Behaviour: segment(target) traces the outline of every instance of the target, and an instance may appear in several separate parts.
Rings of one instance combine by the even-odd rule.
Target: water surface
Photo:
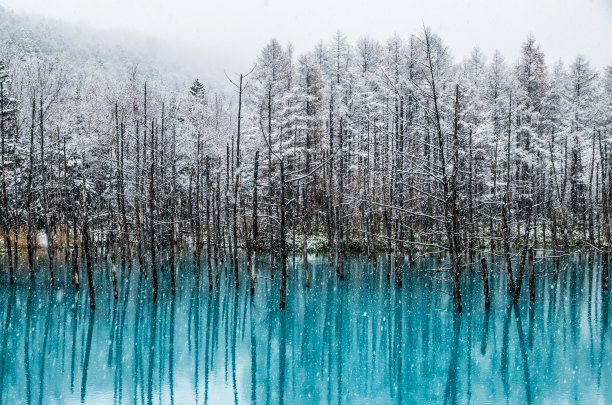
[[[377,269],[358,256],[347,260],[347,279],[339,281],[324,257],[311,256],[311,289],[304,289],[302,261],[291,262],[286,310],[278,310],[278,280],[258,279],[255,297],[250,297],[247,276],[243,274],[242,286],[236,291],[231,274],[209,293],[205,275],[199,288],[194,282],[192,264],[180,263],[177,295],[169,294],[169,276],[165,270],[161,275],[161,294],[157,305],[152,302],[151,283],[134,270],[120,275],[120,300],[114,300],[107,266],[96,266],[97,311],[90,311],[85,279],[80,292],[73,291],[67,271],[60,269],[56,285],[48,288],[43,267],[33,283],[20,271],[17,285],[10,287],[3,273],[0,283],[0,404],[193,404],[310,404],[469,403],[480,404],[517,403],[612,403],[612,368],[608,351],[612,344],[609,314],[609,292],[602,292],[600,285],[601,262],[578,264],[576,257],[562,264],[558,278],[554,279],[548,263],[537,263],[536,302],[529,304],[527,279],[519,306],[512,307],[500,261],[491,265],[492,310],[485,311],[480,273],[467,274],[462,280],[464,314],[455,315],[449,284],[432,279],[430,269],[445,265],[432,260],[420,260],[413,270],[406,269],[401,290],[387,282],[383,256]],[[263,256],[257,272],[269,275]]]

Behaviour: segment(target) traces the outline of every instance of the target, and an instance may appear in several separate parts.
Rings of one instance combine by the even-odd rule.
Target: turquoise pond
[[[312,288],[305,289],[301,260],[289,260],[290,276],[286,310],[278,310],[279,280],[258,279],[254,298],[249,293],[247,274],[241,269],[242,285],[236,291],[231,274],[209,293],[205,272],[199,288],[194,283],[193,264],[180,263],[176,296],[170,295],[168,271],[161,272],[161,293],[157,304],[152,303],[151,280],[142,278],[137,269],[120,274],[119,301],[113,298],[108,267],[96,266],[96,311],[90,311],[85,280],[79,293],[73,290],[67,269],[58,268],[56,285],[48,288],[44,267],[32,283],[21,269],[15,286],[10,287],[5,273],[0,278],[0,404],[235,404],[421,404],[425,403],[522,404],[612,404],[612,333],[610,326],[610,292],[601,290],[601,260],[579,262],[577,256],[561,261],[558,279],[552,276],[551,263],[536,263],[536,302],[530,304],[526,277],[519,306],[512,306],[500,260],[490,263],[492,304],[489,312],[484,309],[480,265],[461,279],[465,313],[457,315],[450,295],[450,284],[432,279],[430,270],[445,265],[427,258],[404,270],[404,286],[399,289],[387,281],[383,255],[376,269],[360,256],[347,259],[346,280],[339,280],[324,256],[310,256]],[[269,274],[264,256],[258,264],[259,275]]]

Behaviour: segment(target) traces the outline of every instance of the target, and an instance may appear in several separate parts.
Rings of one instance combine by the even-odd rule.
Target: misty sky
[[[612,63],[612,0],[433,0],[407,1],[320,0],[203,0],[0,0],[0,4],[15,11],[49,17],[100,29],[125,30],[145,34],[165,41],[178,41],[188,47],[192,60],[207,61],[219,68],[233,72],[249,70],[262,46],[274,36],[282,43],[293,42],[297,53],[309,50],[320,40],[329,40],[338,28],[354,43],[361,36],[366,35],[383,41],[395,33],[405,37],[421,31],[423,24],[430,26],[451,48],[456,61],[463,59],[477,44],[489,57],[497,47],[511,62],[517,57],[521,44],[529,33],[533,33],[542,46],[550,64],[562,57],[567,64],[576,54],[584,54],[597,69]]]

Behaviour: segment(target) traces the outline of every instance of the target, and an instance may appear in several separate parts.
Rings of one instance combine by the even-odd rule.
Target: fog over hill
[[[51,19],[16,13],[0,6],[0,58],[11,64],[17,59],[22,61],[30,57],[56,61],[76,72],[86,74],[94,72],[105,76],[110,80],[122,79],[136,72],[148,80],[163,82],[166,87],[177,89],[186,89],[197,76],[208,87],[227,88],[227,81],[224,75],[222,66],[216,66],[211,62],[202,62],[205,58],[199,53],[195,53],[185,45],[167,42],[132,31],[108,30],[101,30]]]

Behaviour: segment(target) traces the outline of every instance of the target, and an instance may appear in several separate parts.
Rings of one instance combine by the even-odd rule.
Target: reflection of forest
[[[609,302],[601,293],[599,264],[579,265],[570,261],[556,279],[547,273],[546,265],[538,263],[537,298],[533,304],[526,298],[514,307],[503,277],[501,261],[493,262],[491,275],[492,309],[484,310],[482,291],[476,274],[465,280],[465,314],[455,314],[451,297],[439,294],[430,278],[412,272],[406,279],[406,288],[396,289],[358,257],[347,261],[351,277],[340,283],[329,271],[325,257],[311,261],[312,288],[304,292],[302,275],[290,278],[287,309],[278,310],[276,281],[257,283],[261,293],[251,296],[247,287],[236,291],[230,279],[221,278],[221,289],[193,288],[191,276],[180,277],[178,287],[186,294],[164,295],[153,305],[145,279],[135,271],[121,283],[121,300],[114,300],[108,275],[99,279],[100,297],[97,311],[90,311],[85,291],[75,292],[68,284],[50,289],[44,284],[5,286],[0,290],[1,316],[0,399],[5,403],[65,402],[208,403],[378,403],[443,402],[452,403],[502,401],[518,403],[560,400],[605,400],[611,369],[605,358]],[[426,268],[432,264],[425,262],[416,265]],[[169,282],[163,272],[162,283]]]

